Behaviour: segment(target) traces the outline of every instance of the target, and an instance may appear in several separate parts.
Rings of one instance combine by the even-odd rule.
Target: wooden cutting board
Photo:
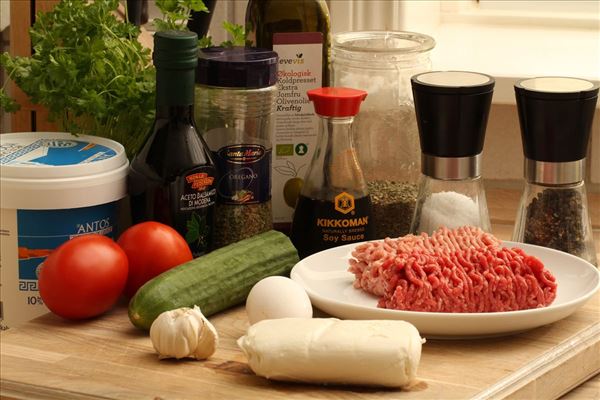
[[[428,341],[424,346],[419,372],[419,382],[407,391],[341,387],[324,387],[300,384],[274,383],[253,375],[234,341],[244,333],[248,324],[242,307],[212,318],[221,336],[221,343],[215,355],[206,362],[190,361],[158,360],[147,335],[131,326],[123,306],[103,318],[81,323],[66,322],[52,315],[43,316],[19,328],[1,332],[1,376],[0,393],[7,398],[80,399],[96,398],[111,399],[228,399],[237,398],[262,399],[318,398],[379,399],[440,399],[493,398],[551,399],[559,396],[600,371],[600,294],[571,317],[551,325],[511,337],[462,341]]]
[[[600,292],[573,315],[556,323],[513,336],[489,339],[451,341],[429,340],[424,346],[418,373],[419,380],[411,389],[400,391],[371,388],[335,387],[271,382],[253,375],[235,341],[246,332],[248,323],[242,306],[210,318],[222,337],[215,356],[205,362],[191,361],[158,360],[147,334],[136,329],[129,323],[124,305],[95,320],[77,323],[67,322],[49,314],[16,328],[0,333],[0,397],[8,399],[32,398],[49,399],[284,399],[459,399],[476,398],[554,399],[600,372]],[[494,232],[501,238],[509,237],[511,227],[494,225]]]

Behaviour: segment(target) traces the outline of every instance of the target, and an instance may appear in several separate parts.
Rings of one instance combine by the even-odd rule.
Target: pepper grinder
[[[491,229],[481,172],[481,156],[483,148],[485,133],[495,81],[491,76],[479,73],[462,71],[433,71],[415,75],[411,79],[421,150],[421,175],[417,200],[411,226],[411,232],[417,234],[423,232],[430,234],[441,226],[453,229],[462,226],[476,226],[486,231]]]
[[[598,85],[586,80],[566,77],[541,77],[520,80],[515,85],[515,89],[525,160],[524,172],[526,183],[520,203],[512,240],[548,247],[570,253],[597,265],[584,180],[585,162],[593,118],[599,91]]]

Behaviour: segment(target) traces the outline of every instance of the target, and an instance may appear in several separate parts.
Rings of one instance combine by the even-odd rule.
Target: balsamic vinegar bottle
[[[153,60],[156,70],[156,116],[149,138],[131,164],[128,181],[133,223],[151,220],[161,222],[173,227],[186,239],[195,258],[210,250],[211,246],[214,205],[216,201],[216,190],[215,185],[216,169],[207,146],[196,130],[193,113],[194,101],[195,68],[197,64],[197,36],[194,32],[169,31],[155,33]]]

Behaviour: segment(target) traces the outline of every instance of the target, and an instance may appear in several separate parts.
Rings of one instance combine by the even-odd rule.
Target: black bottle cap
[[[238,47],[228,48],[218,47],[204,48],[198,54],[198,66],[196,72],[196,83],[210,86],[238,88],[261,88],[271,86],[277,83],[278,59],[277,53],[267,49]]]
[[[153,62],[156,68],[171,69],[191,69],[195,68],[197,64],[198,40],[196,33],[187,31],[163,31],[155,33],[154,40]]]
[[[491,76],[479,73],[462,71],[435,71],[423,73],[413,76],[411,80],[420,139],[421,149],[424,154],[439,157],[470,157],[481,153],[483,148],[485,133],[495,82]]]
[[[523,144],[524,154],[527,158],[538,161],[551,162],[568,162],[580,160],[586,157],[592,123],[599,91],[598,84],[583,79],[564,77],[540,77],[520,80],[514,85]]]

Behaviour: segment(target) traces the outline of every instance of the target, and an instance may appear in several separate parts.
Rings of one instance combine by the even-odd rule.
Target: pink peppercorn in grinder
[[[491,229],[481,172],[481,159],[487,122],[495,80],[490,76],[480,73],[457,71],[436,71],[423,73],[413,76],[411,80],[421,149],[421,176],[416,206],[411,225],[411,232],[416,234],[424,232],[430,234],[441,226],[452,229],[462,226],[476,226],[486,231]]]
[[[585,163],[593,117],[599,92],[599,85],[583,79],[563,77],[541,77],[520,80],[515,85],[515,90],[525,158],[525,173],[526,185],[522,196],[513,234],[513,240],[561,250],[582,258],[593,264],[597,264],[584,180]]]

